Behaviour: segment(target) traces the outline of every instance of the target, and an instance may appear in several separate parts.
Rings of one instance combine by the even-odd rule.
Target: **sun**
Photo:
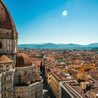
[[[62,12],[62,16],[66,17],[68,15],[68,11],[67,10],[63,10]]]

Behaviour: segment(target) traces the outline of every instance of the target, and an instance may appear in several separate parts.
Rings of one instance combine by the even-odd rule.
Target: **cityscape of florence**
[[[98,98],[98,38],[97,40],[98,32],[98,0],[0,0],[0,98]]]

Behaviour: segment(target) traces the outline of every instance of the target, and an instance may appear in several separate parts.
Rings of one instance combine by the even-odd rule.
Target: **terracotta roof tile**
[[[8,10],[2,1],[0,1],[0,26],[1,28],[12,29],[12,28],[14,24],[14,21],[13,23],[12,18],[8,11]]]

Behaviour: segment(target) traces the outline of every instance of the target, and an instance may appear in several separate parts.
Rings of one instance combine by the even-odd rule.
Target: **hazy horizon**
[[[98,37],[97,39],[98,33],[98,0],[28,0],[30,1],[24,0],[4,0],[15,22],[19,36],[19,44],[23,44],[42,43],[42,42],[47,43],[62,43],[66,44],[71,43],[85,45],[98,42]]]
[[[54,43],[46,42],[48,43],[41,42],[43,43],[25,43],[21,44],[22,43],[19,44],[18,42],[18,45],[23,45],[24,44],[24,45],[28,44],[26,45],[31,44],[41,45],[46,44],[70,44],[83,45],[87,45],[94,44],[98,44],[98,42],[94,43],[83,44],[71,43]]]

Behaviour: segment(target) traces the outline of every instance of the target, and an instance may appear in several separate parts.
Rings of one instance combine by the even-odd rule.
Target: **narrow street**
[[[45,98],[55,98],[54,94],[53,93],[48,84],[47,79],[45,76],[45,75],[42,76],[43,80],[43,89],[48,90],[44,97]]]
[[[47,79],[45,75],[45,64],[44,66],[41,62],[40,68],[41,76],[43,79],[43,90],[47,91],[43,98],[56,98],[53,93],[48,84]]]

